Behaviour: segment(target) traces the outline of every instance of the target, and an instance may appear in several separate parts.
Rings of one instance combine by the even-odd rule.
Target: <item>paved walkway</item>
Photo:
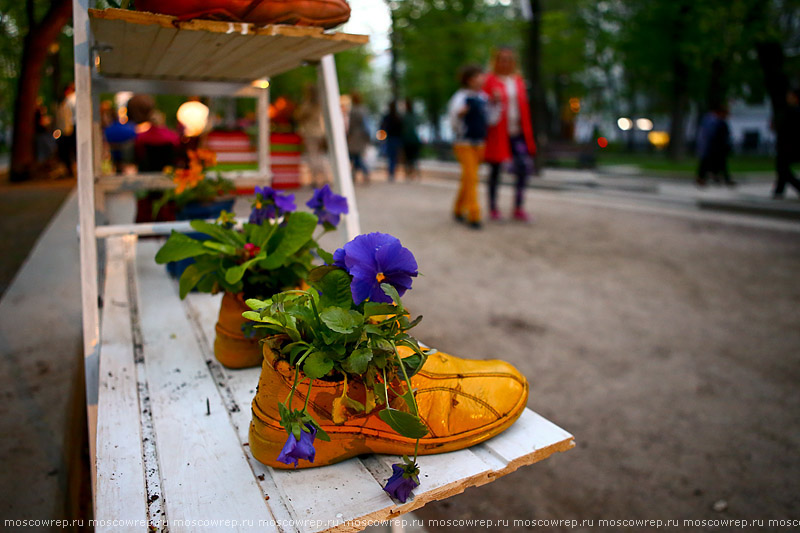
[[[598,194],[599,186],[530,191],[528,202],[536,220],[531,226],[502,221],[476,233],[451,222],[450,208],[456,185],[451,179],[424,179],[422,183],[378,183],[357,189],[364,230],[394,232],[417,256],[422,271],[408,304],[426,315],[418,333],[425,342],[466,357],[501,357],[517,364],[533,383],[530,406],[576,434],[579,449],[422,511],[425,518],[529,519],[556,518],[798,517],[798,465],[790,460],[799,447],[796,386],[800,340],[796,304],[800,296],[796,276],[800,268],[800,223],[757,216],[700,211],[676,201],[642,201],[642,195],[696,198],[684,184],[659,185],[658,193],[624,190]],[[77,203],[73,194],[53,219],[0,302],[0,459],[5,468],[0,480],[2,518],[60,518],[75,516],[80,489],[81,371],[79,276],[76,236]],[[558,183],[588,178],[584,175],[552,172],[544,178]],[[746,194],[742,190],[697,191],[701,194]],[[502,189],[501,202],[510,203],[510,188]]]

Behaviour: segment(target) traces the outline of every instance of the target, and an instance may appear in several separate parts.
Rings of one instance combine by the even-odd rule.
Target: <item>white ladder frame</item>
[[[171,82],[136,79],[126,80],[104,79],[93,73],[95,55],[92,49],[92,35],[88,12],[91,0],[73,0],[74,48],[76,99],[77,177],[78,182],[82,317],[84,364],[92,485],[93,495],[96,478],[96,441],[100,351],[100,325],[97,239],[126,234],[151,235],[168,233],[170,229],[182,229],[186,223],[150,224],[97,225],[96,212],[95,183],[99,169],[97,144],[101,142],[98,119],[99,107],[98,95],[94,91],[96,85],[110,91],[131,88],[144,92],[168,92],[189,94],[232,95],[241,88],[241,84],[220,82]],[[323,56],[317,68],[323,104],[323,113],[335,185],[348,202],[349,212],[344,218],[344,236],[348,241],[360,233],[359,217],[355,197],[343,119],[339,101],[340,93],[333,54]],[[258,88],[258,174],[267,181],[271,178],[270,165],[269,120],[269,88]]]

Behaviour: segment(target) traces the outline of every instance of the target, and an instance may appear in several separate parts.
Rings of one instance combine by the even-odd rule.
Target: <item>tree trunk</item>
[[[399,84],[398,61],[398,35],[396,23],[396,16],[390,5],[389,7],[391,19],[390,48],[391,55],[390,62],[390,73],[389,71],[391,97],[392,101],[399,102]]]
[[[671,159],[681,159],[686,155],[685,123],[689,100],[688,86],[689,68],[681,54],[680,47],[675,44],[673,48],[672,73],[673,78],[672,82],[670,138],[668,154]],[[679,14],[673,28],[673,43],[682,43],[685,38],[686,22],[691,10],[691,5],[685,1],[679,8]]]
[[[544,149],[547,142],[547,114],[541,68],[541,32],[542,10],[541,0],[530,0],[531,19],[528,34],[528,73],[530,86],[531,117],[532,121],[534,138],[539,150]]]
[[[36,162],[35,143],[35,127],[36,103],[41,83],[41,73],[48,56],[49,46],[57,37],[62,28],[70,20],[72,4],[71,0],[53,0],[50,8],[41,22],[37,24],[35,20],[29,20],[29,29],[24,40],[20,73],[17,83],[17,92],[15,105],[10,170],[10,180],[15,181],[22,181],[30,178]]]

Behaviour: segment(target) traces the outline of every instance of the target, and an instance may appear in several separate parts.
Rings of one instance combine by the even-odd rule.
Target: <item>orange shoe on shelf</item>
[[[468,360],[441,353],[429,356],[424,366],[411,380],[421,418],[430,432],[419,441],[419,455],[426,455],[460,450],[490,439],[511,426],[524,410],[528,395],[528,382],[511,364],[497,360]],[[378,413],[382,407],[369,399],[363,383],[354,380],[348,383],[348,396],[369,408],[367,413],[348,412],[343,416],[341,406],[334,410],[334,401],[343,395],[344,381],[328,381],[317,379],[314,383],[308,405],[308,411],[330,438],[330,442],[317,441],[314,462],[301,461],[297,468],[304,468],[329,465],[366,453],[413,456],[416,441],[398,434],[379,418]],[[264,464],[281,469],[295,468],[277,460],[287,440],[287,432],[281,425],[278,403],[288,397],[294,378],[294,371],[286,361],[276,359],[268,340],[264,345],[264,360],[257,392],[252,404],[253,415],[249,435],[249,447],[254,457]],[[291,408],[302,408],[309,388],[305,381],[295,392]],[[405,409],[402,397],[390,396],[389,402],[394,409]],[[400,394],[405,390],[402,383],[392,383],[392,388]],[[412,355],[411,350],[400,347],[401,357]]]
[[[222,299],[218,321],[215,326],[216,334],[214,342],[214,352],[217,359],[226,367],[235,369],[259,366],[263,359],[262,349],[257,336],[252,338],[246,337],[242,329],[242,325],[247,322],[242,316],[242,312],[250,310],[244,302],[242,293],[234,294],[226,292]]]
[[[174,16],[182,20],[197,19],[207,19],[253,23],[258,25],[277,24],[286,24],[330,28],[346,22],[350,17],[350,7],[345,0],[167,0],[136,0],[137,10]]]

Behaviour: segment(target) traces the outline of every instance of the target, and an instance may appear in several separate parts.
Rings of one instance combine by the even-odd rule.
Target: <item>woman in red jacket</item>
[[[504,162],[513,160],[513,171],[517,178],[516,185],[515,207],[513,215],[514,219],[525,222],[529,221],[529,217],[523,207],[524,195],[529,168],[530,159],[536,151],[525,82],[518,73],[515,52],[509,48],[500,48],[495,53],[493,63],[493,72],[488,76],[483,88],[492,101],[500,106],[501,111],[499,121],[489,127],[486,143],[485,159],[491,166],[489,190],[490,217],[494,220],[500,219],[500,213],[497,207],[496,199],[501,167]]]

